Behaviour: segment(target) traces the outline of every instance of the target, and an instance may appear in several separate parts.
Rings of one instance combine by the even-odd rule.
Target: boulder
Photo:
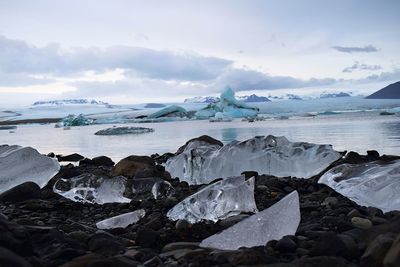
[[[0,202],[18,202],[27,200],[40,198],[40,188],[36,183],[29,181],[30,182],[25,182],[10,189],[0,194]]]
[[[155,167],[155,161],[151,158],[147,156],[138,156],[132,155],[119,161],[113,168],[111,174],[114,176],[124,176],[128,178],[132,178],[135,177],[135,176],[138,171],[142,171],[147,169],[151,169]]]

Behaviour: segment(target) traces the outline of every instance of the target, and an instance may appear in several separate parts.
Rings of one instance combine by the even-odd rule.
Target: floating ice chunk
[[[150,128],[140,127],[111,127],[113,128],[109,128],[97,131],[95,134],[96,135],[117,135],[134,134],[138,134],[154,132],[154,129]]]
[[[58,180],[54,185],[54,191],[64,197],[72,200],[78,202],[95,203],[99,204],[119,202],[120,203],[127,203],[132,200],[123,196],[126,188],[126,178],[121,176],[110,178],[99,177],[92,174],[83,174],[72,178]]]
[[[250,178],[247,182],[243,176],[238,176],[236,177],[230,177],[207,186],[198,192],[190,196],[179,203],[167,213],[167,217],[172,220],[183,219],[191,223],[199,222],[203,220],[216,221],[245,212],[256,212],[257,210],[256,204],[254,198],[254,178]]]
[[[333,162],[341,157],[340,153],[334,151],[330,145],[322,145],[300,142],[290,142],[284,137],[275,137],[270,135],[266,137],[258,136],[242,142],[234,141],[222,147],[218,146],[196,141],[189,143],[183,152],[169,159],[166,164],[166,169],[173,177],[177,177],[191,184],[196,184],[207,183],[220,177],[224,178],[239,175],[244,171],[256,171],[261,174],[273,175],[279,177],[290,176],[300,178],[309,178],[319,173],[325,169]]]
[[[154,113],[149,115],[148,118],[151,119],[159,118],[164,117],[185,117],[187,114],[186,110],[183,108],[179,106],[175,105],[171,105],[171,106],[166,107]]]
[[[32,181],[38,184],[41,188],[44,187],[53,176],[58,173],[60,166],[57,160],[40,154],[38,151],[30,147],[23,147],[15,145],[11,146],[7,145],[0,145],[0,193],[20,184],[28,181]]]
[[[221,120],[221,117],[237,118],[244,117],[252,117],[258,115],[259,109],[255,107],[250,106],[243,102],[236,99],[234,92],[228,85],[222,93],[218,102],[211,103],[205,108],[200,110],[195,113],[196,118],[201,119],[206,119],[214,117],[218,120]]]
[[[159,181],[155,183],[154,184],[151,191],[152,191],[153,197],[156,199],[165,198],[171,196],[175,193],[175,189],[173,187],[169,182],[165,181]]]
[[[199,246],[227,250],[235,250],[241,247],[245,247],[264,246],[269,240],[278,240],[284,236],[289,235],[293,235],[296,233],[300,220],[300,216],[299,197],[297,191],[294,191],[278,202],[269,208],[247,218],[217,234],[204,239]]]
[[[343,164],[331,169],[320,178],[319,183],[325,184],[341,194],[356,202],[359,205],[376,207],[385,212],[396,210],[400,210],[400,160],[397,160],[390,163],[376,162],[357,164]]]
[[[96,223],[96,227],[99,229],[108,229],[121,228],[125,228],[130,225],[135,223],[145,216],[145,210],[141,209],[139,210],[138,210],[120,215],[106,219]]]
[[[88,118],[83,114],[75,115],[71,114],[64,118],[63,118],[61,122],[57,124],[56,123],[56,127],[67,126],[83,126],[90,125],[94,123],[94,120],[89,118]]]

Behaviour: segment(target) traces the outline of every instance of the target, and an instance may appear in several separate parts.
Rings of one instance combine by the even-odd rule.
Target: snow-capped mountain
[[[219,101],[219,97],[207,96],[196,96],[198,97],[189,98],[185,99],[184,102],[185,103],[214,103]]]
[[[341,92],[339,93],[324,93],[320,95],[320,98],[328,98],[345,97],[350,97],[351,95],[351,93]]]
[[[249,103],[254,102],[269,102],[270,100],[266,97],[262,96],[258,96],[254,94],[247,96],[237,96],[236,98],[241,101]]]
[[[268,97],[269,99],[274,100],[303,100],[303,98],[297,95],[293,94],[286,94],[284,95],[279,95],[281,96],[273,95],[275,96],[269,95]]]
[[[41,101],[37,101],[33,103],[33,106],[45,106],[43,105],[50,106],[71,105],[110,105],[106,102],[93,100],[83,99],[66,99],[62,100],[57,100]]]

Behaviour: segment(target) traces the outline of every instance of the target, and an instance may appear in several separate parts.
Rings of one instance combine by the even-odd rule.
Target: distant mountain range
[[[368,96],[365,98],[372,99],[400,99],[400,81],[395,83],[394,83],[387,86]]]
[[[33,103],[33,106],[50,105],[54,105],[58,106],[63,105],[110,105],[106,102],[93,100],[83,99],[66,99],[62,100],[58,100],[42,101],[37,101]]]
[[[320,98],[331,98],[344,97],[348,97],[352,96],[348,93],[342,92],[338,93],[325,93],[320,95]]]
[[[219,97],[207,96],[203,97],[201,96],[197,96],[199,97],[188,98],[183,101],[186,103],[214,103],[219,101],[220,100]],[[262,96],[258,96],[254,94],[247,96],[236,96],[237,99],[241,101],[249,103],[258,102],[266,102],[271,101],[266,97]]]

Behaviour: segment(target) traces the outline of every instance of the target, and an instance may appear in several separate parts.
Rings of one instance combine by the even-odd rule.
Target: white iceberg
[[[40,154],[38,151],[30,147],[23,147],[15,145],[10,146],[8,145],[0,145],[0,193],[1,193],[24,182],[31,181],[37,183],[41,188],[44,187],[53,176],[58,173],[60,166],[57,160]]]
[[[76,202],[95,203],[99,204],[119,202],[120,203],[128,203],[132,200],[125,197],[124,193],[126,189],[126,178],[121,176],[109,178],[100,177],[92,174],[83,174],[78,176],[67,179],[59,179],[54,185],[53,191],[59,194],[66,198],[70,199]]]
[[[300,178],[309,178],[319,173],[325,169],[333,162],[337,160],[342,156],[329,145],[322,145],[300,142],[290,142],[284,137],[277,137],[270,135],[266,137],[260,135],[242,142],[234,141],[222,147],[218,145],[211,145],[204,142],[194,141],[189,143],[186,147],[183,152],[169,159],[166,163],[166,169],[173,177],[177,177],[191,184],[198,184],[207,183],[218,178],[223,178],[240,175],[243,171],[256,171],[261,174],[266,174],[281,177],[290,176]]]
[[[96,227],[99,229],[108,229],[121,228],[125,228],[130,225],[135,223],[145,216],[145,210],[141,209],[139,210],[138,210],[120,215],[106,219],[96,223]]]
[[[187,113],[185,109],[179,106],[175,105],[171,105],[153,113],[148,116],[149,119],[153,119],[165,117],[186,117],[187,115]]]
[[[246,182],[244,176],[238,176],[236,177],[230,177],[207,186],[196,193],[183,200],[175,206],[167,213],[167,217],[172,220],[177,220],[182,219],[192,223],[196,223],[204,220],[215,221],[239,214],[242,212],[258,212],[254,198],[254,177],[247,180]]]
[[[327,185],[339,193],[347,197],[362,206],[371,206],[376,207],[385,212],[396,210],[400,210],[400,159],[389,163],[377,162],[358,164],[342,164],[331,169],[327,172],[319,179],[319,183]]]
[[[264,246],[269,240],[278,240],[287,235],[293,235],[296,233],[300,220],[300,216],[299,197],[297,191],[294,191],[278,202],[269,208],[262,211],[245,219],[217,234],[211,236],[203,240],[200,245],[202,247],[206,247],[225,250],[236,250],[242,247]]]
[[[219,101],[215,103],[211,103],[205,108],[200,110],[195,113],[195,117],[199,119],[208,119],[214,117],[218,114],[219,117],[239,118],[244,117],[253,117],[257,115],[260,109],[248,105],[243,102],[236,99],[234,91],[228,86],[222,93]]]

